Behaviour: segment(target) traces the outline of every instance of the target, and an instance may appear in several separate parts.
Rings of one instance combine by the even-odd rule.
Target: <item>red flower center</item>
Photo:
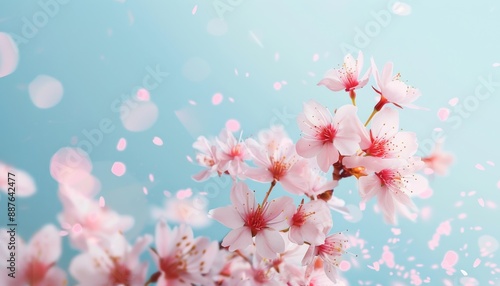
[[[257,210],[254,211],[247,214],[245,220],[245,225],[251,229],[252,236],[255,236],[256,234],[267,226],[267,223],[263,216],[264,211],[263,207],[259,206],[258,206]]]
[[[317,132],[316,134],[316,138],[320,141],[321,141],[325,144],[326,143],[332,143],[335,137],[337,132],[331,123],[329,125],[321,127]]]
[[[280,160],[274,160],[274,158],[271,158],[271,167],[267,170],[272,174],[274,179],[278,181],[284,176],[285,176],[287,172],[290,167],[290,164],[285,161],[287,157],[283,156]]]
[[[131,271],[126,267],[122,264],[117,262],[116,259],[112,258],[114,263],[114,266],[110,273],[111,279],[110,279],[114,286],[115,285],[130,285],[131,273]]]
[[[400,179],[397,172],[387,169],[386,169],[374,174],[380,179],[381,185],[382,186],[390,186]]]
[[[304,225],[307,220],[308,217],[314,214],[314,212],[307,213],[302,210],[302,206],[304,206],[301,204],[298,209],[297,212],[293,215],[292,220],[292,225],[300,227],[300,226]]]
[[[49,269],[50,268],[51,268],[53,264],[49,265],[42,263],[36,259],[33,259],[33,260],[29,262],[26,268],[26,275],[28,282],[29,285],[36,285],[42,281],[46,274]]]

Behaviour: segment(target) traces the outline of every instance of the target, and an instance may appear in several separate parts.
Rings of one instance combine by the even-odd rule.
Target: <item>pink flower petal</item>
[[[222,246],[226,247],[229,246],[229,251],[233,251],[246,248],[247,247],[251,244],[253,243],[252,238],[251,231],[249,228],[245,227],[240,227],[229,232],[225,237],[222,242]]]
[[[215,93],[212,97],[212,104],[215,105],[219,105],[223,100],[223,95],[220,93]]]
[[[242,227],[244,224],[244,222],[240,215],[232,205],[228,206],[215,209],[210,212],[210,216],[225,226],[234,229]]]
[[[240,128],[240,124],[237,120],[233,119],[229,119],[226,123],[225,125],[228,130],[232,132],[235,132],[239,130]]]
[[[124,175],[126,171],[126,167],[124,163],[120,162],[115,162],[112,166],[111,170],[114,175],[119,177]]]
[[[118,151],[122,151],[125,150],[127,143],[126,139],[124,138],[120,138],[118,142],[116,147]]]
[[[189,188],[184,190],[179,190],[176,195],[177,198],[180,199],[184,199],[188,198],[192,196],[192,190]]]
[[[451,99],[448,101],[449,106],[450,105],[451,106],[455,106],[459,101],[460,100],[456,97]]]
[[[257,234],[255,239],[256,249],[257,253],[263,257],[271,259],[277,257],[277,254],[283,252],[285,249],[285,243],[278,231],[271,230],[267,229],[263,229]]]
[[[163,144],[163,140],[160,138],[156,136],[153,138],[153,143],[158,146],[162,146]]]
[[[102,207],[100,208],[105,207],[105,200],[103,196],[100,196],[99,201],[99,206]]]
[[[275,82],[273,85],[274,89],[276,90],[280,90],[282,88],[282,84],[279,82]]]
[[[198,7],[198,5],[195,5],[192,10],[192,15],[195,15],[197,11]]]
[[[136,95],[137,99],[141,101],[149,101],[150,99],[150,94],[148,90],[143,88],[141,88],[137,91]]]
[[[451,111],[447,108],[441,108],[439,109],[437,114],[440,120],[442,121],[446,121],[448,119],[450,112]]]

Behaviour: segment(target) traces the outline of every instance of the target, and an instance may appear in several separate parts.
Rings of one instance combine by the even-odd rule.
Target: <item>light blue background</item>
[[[282,123],[295,140],[300,134],[293,118],[279,117],[284,112],[295,115],[300,112],[304,101],[313,98],[333,108],[349,103],[347,95],[315,86],[325,71],[341,63],[345,44],[360,48],[368,59],[373,56],[380,67],[387,61],[393,61],[404,80],[421,89],[423,95],[416,103],[429,111],[407,110],[401,112],[401,128],[416,132],[421,142],[432,137],[432,129],[441,127],[446,138],[445,148],[455,154],[456,161],[449,176],[431,179],[434,196],[427,200],[415,199],[419,207],[432,207],[432,220],[413,223],[403,220],[399,226],[402,230],[399,243],[391,246],[398,264],[405,266],[405,273],[420,263],[424,266],[417,269],[423,279],[430,276],[432,285],[440,284],[444,277],[459,284],[462,268],[484,285],[490,280],[498,279],[484,263],[488,261],[500,264],[498,257],[483,258],[480,266],[473,269],[472,264],[479,255],[478,238],[486,234],[499,238],[499,210],[479,206],[477,199],[482,198],[500,205],[500,191],[496,186],[499,177],[497,167],[487,165],[487,160],[500,164],[498,127],[499,85],[488,99],[482,100],[464,116],[455,111],[447,102],[457,96],[462,107],[467,97],[471,103],[482,77],[500,81],[500,68],[493,67],[493,63],[500,62],[500,8],[497,0],[472,2],[407,0],[413,11],[408,17],[391,14],[388,23],[377,22],[375,14],[390,10],[392,1],[243,1],[222,15],[229,30],[220,37],[207,32],[207,23],[218,16],[212,1],[127,1],[123,3],[107,1],[72,1],[60,6],[59,12],[26,43],[19,45],[20,61],[15,73],[0,79],[0,160],[25,170],[34,177],[39,191],[32,197],[19,200],[20,234],[27,239],[44,224],[55,223],[61,206],[57,198],[57,184],[49,174],[50,157],[61,147],[70,146],[71,137],[83,138],[82,131],[96,128],[103,118],[110,118],[116,127],[90,154],[94,167],[93,173],[103,184],[102,195],[108,196],[107,203],[123,213],[133,214],[140,222],[130,237],[142,232],[152,232],[154,224],[147,216],[149,209],[164,200],[162,191],[189,188],[201,192],[211,181],[196,184],[189,177],[201,169],[186,160],[186,155],[194,155],[191,145],[198,135],[216,135],[230,117],[240,121],[245,137],[251,136],[272,122]],[[359,223],[344,222],[340,215],[334,214],[336,231],[348,228],[353,235],[358,230],[367,243],[372,259],[358,258],[360,267],[343,274],[354,285],[360,280],[371,280],[386,286],[391,281],[408,282],[383,265],[378,273],[365,266],[380,258],[382,248],[393,235],[380,215],[373,215],[371,203]],[[160,116],[156,124],[144,133],[130,133],[122,127],[118,114],[109,105],[123,94],[131,96],[135,86],[140,85],[148,67],[158,66],[170,75],[151,94],[152,101],[158,105]],[[27,86],[38,74],[47,74],[60,80],[64,87],[64,97],[56,107],[45,110],[36,108],[30,101]],[[35,1],[1,1],[0,6],[0,31],[22,36],[23,18],[31,19],[42,7]],[[456,250],[460,256],[456,273],[449,277],[442,268],[430,269],[433,264],[439,265],[447,250]],[[451,218],[452,235],[442,237],[440,247],[432,251],[426,246],[437,226]],[[373,94],[367,86],[358,93],[361,118],[366,118],[374,104]],[[203,66],[186,70],[185,65],[191,58],[200,58],[208,64],[206,79],[192,82],[185,74],[202,74]],[[349,203],[358,203],[354,180],[348,180],[335,191]],[[228,230],[215,222],[209,227],[196,232],[219,240]],[[440,121],[436,114],[440,107],[450,108],[461,124]],[[116,160],[127,163],[127,174],[119,179],[109,171]],[[228,204],[228,186],[210,201],[210,208]],[[65,269],[75,253],[64,239],[64,255],[58,264]],[[362,45],[356,44],[356,36],[367,29],[373,32]],[[122,136],[129,140],[125,152],[116,152],[116,143]],[[224,94],[224,101],[218,106],[211,105],[211,96],[217,92]],[[175,111],[190,115],[189,123],[179,122]],[[155,135],[163,138],[165,144],[160,148],[150,142]],[[284,80],[288,83],[278,91],[273,88],[273,83]],[[462,198],[460,192],[476,191],[475,196]],[[457,218],[458,213],[467,213],[468,217],[462,221]],[[142,185],[149,188],[149,196],[142,195]],[[153,184],[148,181],[149,172],[157,178]],[[458,200],[464,200],[462,208],[453,207]],[[483,172],[474,167],[479,163],[487,168]],[[251,32],[260,39],[261,46],[252,38]],[[406,256],[416,256],[416,261],[408,262]],[[198,102],[195,106],[188,104],[189,99]],[[196,4],[198,8],[195,16],[191,12]],[[315,53],[319,55],[317,63],[312,60]],[[480,231],[470,230],[475,226],[482,226]]]

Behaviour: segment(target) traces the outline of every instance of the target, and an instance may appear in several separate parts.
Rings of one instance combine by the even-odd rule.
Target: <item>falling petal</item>
[[[237,120],[233,119],[229,119],[226,123],[225,125],[228,130],[232,132],[235,132],[239,130],[240,128],[240,124]]]
[[[273,85],[274,89],[276,90],[280,90],[282,86],[283,85],[279,82],[275,82]]]
[[[179,190],[176,195],[177,198],[180,199],[184,199],[188,198],[192,196],[192,190],[188,188],[188,189],[183,190]]]
[[[249,33],[251,37],[257,44],[258,45],[262,48],[263,48],[263,45],[259,38],[257,37],[253,31],[249,31]]]
[[[148,195],[148,189],[145,187],[143,187],[143,193],[146,195]]]
[[[114,175],[119,177],[124,175],[126,171],[126,167],[124,163],[120,162],[115,162],[112,166],[111,170]]]
[[[448,101],[449,106],[450,105],[451,106],[455,106],[459,101],[460,100],[456,97],[451,99]]]
[[[485,169],[481,164],[477,164],[476,163],[475,168],[479,170],[484,171]]]
[[[319,60],[319,56],[317,53],[313,55],[313,62],[315,62]]]
[[[103,196],[100,196],[99,201],[99,205],[101,208],[105,207],[105,200]]]
[[[116,147],[118,151],[122,151],[125,150],[127,143],[126,139],[124,138],[120,138],[118,142]]]
[[[192,15],[195,15],[197,11],[198,7],[198,5],[195,5],[192,10]]]
[[[140,88],[137,92],[136,96],[138,100],[143,101],[149,101],[150,99],[150,95],[149,91],[143,88]]]
[[[392,10],[394,14],[402,16],[406,16],[410,14],[412,9],[411,10],[411,6],[405,3],[401,2],[395,2],[392,7]]]
[[[158,146],[162,146],[163,144],[163,140],[160,138],[156,136],[153,138],[153,143]]]
[[[450,112],[451,111],[447,108],[441,108],[439,109],[437,114],[440,120],[442,121],[446,121],[448,119]]]
[[[223,95],[220,93],[215,93],[212,97],[212,104],[215,105],[219,105],[223,100]]]

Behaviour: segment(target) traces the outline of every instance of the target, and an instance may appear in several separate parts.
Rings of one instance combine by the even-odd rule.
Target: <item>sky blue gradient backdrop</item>
[[[97,128],[100,120],[110,118],[116,127],[90,154],[94,167],[93,174],[101,180],[107,204],[122,212],[134,215],[139,223],[130,236],[153,231],[154,223],[148,217],[149,209],[164,200],[163,190],[173,191],[190,187],[201,192],[208,183],[195,183],[189,177],[200,169],[186,160],[186,155],[194,155],[191,145],[198,135],[216,135],[229,117],[239,120],[245,137],[252,136],[272,122],[282,123],[293,138],[298,139],[299,132],[294,119],[279,116],[284,112],[295,115],[301,111],[303,102],[313,98],[333,108],[349,103],[348,96],[315,85],[327,69],[338,65],[343,59],[343,44],[355,46],[356,29],[365,30],[378,12],[390,9],[389,1],[244,1],[223,15],[228,28],[226,35],[215,36],[206,31],[209,21],[218,17],[212,1],[127,1],[123,3],[107,1],[72,1],[60,7],[60,11],[26,43],[19,45],[20,61],[15,73],[0,79],[0,123],[1,140],[0,159],[32,174],[39,188],[35,196],[18,200],[19,233],[28,238],[44,224],[55,223],[61,206],[57,198],[57,185],[49,173],[50,158],[61,147],[70,146],[72,136],[83,138],[82,131]],[[420,262],[425,266],[418,268],[422,278],[429,276],[437,284],[444,278],[459,282],[462,275],[459,271],[450,277],[441,269],[433,270],[429,266],[440,263],[446,251],[455,250],[461,255],[457,267],[483,283],[496,278],[483,263],[487,261],[500,263],[498,257],[484,258],[480,267],[473,268],[472,263],[479,254],[478,237],[487,234],[499,238],[498,209],[481,208],[476,200],[481,197],[500,205],[500,191],[496,186],[499,176],[497,168],[486,164],[488,160],[500,165],[498,126],[499,89],[486,100],[481,100],[467,118],[459,115],[447,104],[451,98],[458,97],[460,102],[474,95],[481,77],[500,81],[500,68],[491,66],[500,60],[500,8],[497,0],[471,2],[406,0],[413,10],[409,16],[391,15],[390,21],[361,48],[367,60],[373,56],[380,68],[386,61],[393,61],[404,80],[421,89],[423,95],[416,103],[429,111],[407,110],[401,112],[401,128],[417,132],[420,141],[430,138],[435,127],[442,128],[447,138],[445,148],[455,154],[456,160],[449,176],[431,179],[434,196],[426,200],[416,199],[417,206],[433,208],[432,220],[415,222],[401,221],[401,242],[390,249],[396,254],[396,262],[410,269]],[[158,121],[150,130],[138,133],[127,132],[122,126],[118,114],[110,108],[111,103],[123,94],[130,96],[134,87],[140,85],[148,67],[158,66],[170,75],[151,93],[152,101],[158,105],[160,114]],[[383,266],[378,273],[364,266],[370,262],[378,260],[387,239],[394,236],[380,215],[374,215],[370,203],[361,221],[355,224],[343,221],[340,215],[334,214],[335,230],[347,229],[353,234],[359,229],[362,238],[366,239],[372,258],[368,260],[359,259],[361,266],[344,274],[350,281],[371,280],[387,286],[390,281],[409,282],[388,272],[394,271]],[[55,108],[39,110],[30,101],[27,86],[38,74],[47,74],[60,80],[64,87],[64,98]],[[42,8],[35,1],[2,1],[0,5],[0,31],[22,36],[23,16],[29,19]],[[203,59],[209,66],[205,80],[195,82],[186,78],[184,64],[193,58]],[[437,226],[446,219],[452,219],[452,236],[441,238],[441,246],[432,252],[426,247]],[[368,87],[359,92],[358,101],[362,118],[366,118],[374,104],[373,93]],[[354,180],[348,180],[335,191],[349,203],[358,204]],[[448,107],[462,119],[458,129],[448,122],[441,122],[436,114],[440,107]],[[227,230],[216,222],[209,227],[196,232],[220,240]],[[110,171],[112,163],[117,160],[127,163],[127,175],[117,179]],[[210,208],[228,204],[229,185],[210,201]],[[64,240],[65,253],[59,264],[65,269],[75,253]],[[125,152],[116,152],[116,143],[122,136],[129,140]],[[226,97],[221,105],[213,106],[210,98],[218,91]],[[150,142],[155,135],[163,138],[165,145],[159,148]],[[178,120],[176,111],[190,116],[189,124]],[[273,83],[284,80],[288,83],[278,91],[273,88]],[[460,192],[477,191],[474,197],[460,198]],[[463,212],[469,214],[465,220],[458,220],[456,215]],[[458,209],[453,206],[461,198],[465,204]],[[252,39],[251,32],[260,39],[262,47]],[[474,167],[478,162],[486,167],[484,172]],[[149,172],[157,178],[153,184],[148,181]],[[142,185],[149,188],[149,196],[142,194]],[[407,262],[406,256],[416,256],[415,262]],[[483,226],[481,231],[469,230],[475,226]],[[199,8],[194,16],[191,12],[196,4]],[[198,102],[195,106],[188,104],[189,99]],[[312,59],[316,53],[320,56],[316,63]],[[468,250],[459,250],[467,242]],[[187,73],[202,72],[196,68]],[[129,13],[135,19],[131,25]],[[458,232],[463,225],[465,233]]]

